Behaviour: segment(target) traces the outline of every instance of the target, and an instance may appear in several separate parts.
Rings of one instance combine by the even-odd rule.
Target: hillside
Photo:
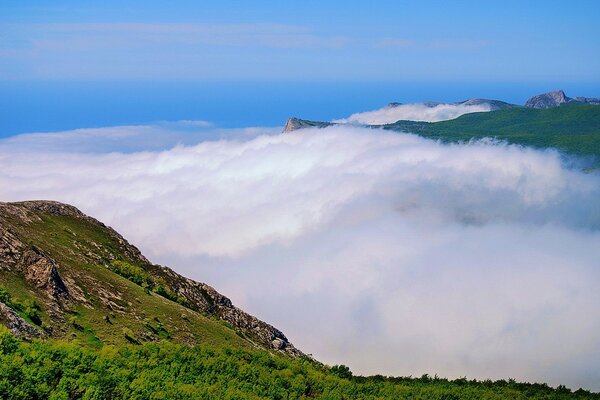
[[[140,343],[169,340],[177,343],[223,345],[239,348],[260,348],[296,356],[301,355],[280,331],[233,306],[230,300],[207,285],[187,279],[168,268],[152,264],[142,254],[115,231],[71,206],[50,201],[32,201],[17,203],[0,203],[0,319],[16,336],[67,339],[76,339],[93,347],[100,347],[104,344]]]
[[[573,391],[563,386],[553,388],[543,384],[518,383],[513,380],[479,381],[465,379],[449,380],[426,375],[419,377],[354,376],[346,366],[325,366],[294,348],[280,331],[234,307],[229,300],[207,285],[184,278],[168,268],[152,264],[134,247],[115,231],[71,206],[51,201],[30,201],[15,203],[0,203],[0,398],[5,399],[187,399],[208,398],[231,399],[300,399],[305,398],[352,399],[600,399],[600,395],[584,390]]]
[[[534,108],[514,107],[487,112],[467,113],[455,119],[437,122],[401,121],[384,125],[367,125],[367,127],[417,134],[424,137],[449,142],[466,141],[488,137],[503,140],[509,143],[542,148],[554,148],[576,156],[594,158],[594,165],[600,165],[600,106],[588,104],[570,104],[565,106],[538,109]],[[295,119],[292,129],[287,129],[283,132],[289,132],[299,129],[314,127],[320,128],[336,124]]]
[[[466,114],[452,120],[429,123],[406,121],[399,121],[382,127],[390,130],[415,133],[428,138],[452,142],[488,137],[492,137],[512,143],[540,148],[555,148],[577,156],[585,156],[600,157],[600,107],[593,105],[568,105],[559,107],[542,109],[526,108],[510,108],[490,112]]]

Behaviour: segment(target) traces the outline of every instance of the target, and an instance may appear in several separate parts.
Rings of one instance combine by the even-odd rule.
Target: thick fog
[[[213,285],[241,307],[283,330],[295,345],[323,362],[348,364],[355,373],[398,375],[436,374],[449,377],[512,378],[600,390],[600,175],[566,168],[557,152],[534,150],[487,141],[461,145],[447,145],[415,136],[347,126],[274,134],[272,130],[242,130],[197,136],[198,143],[168,139],[146,151],[116,152],[114,142],[105,138],[128,131],[127,127],[101,129],[85,138],[73,132],[39,136],[31,135],[0,142],[0,200],[52,199],[70,203],[117,229],[154,262],[169,265],[178,272]],[[391,122],[387,116],[370,116],[360,122]],[[144,132],[137,131],[136,146],[127,150],[144,148]],[[172,127],[163,124],[157,137],[164,138]],[[424,114],[421,120],[435,120],[443,117]]]

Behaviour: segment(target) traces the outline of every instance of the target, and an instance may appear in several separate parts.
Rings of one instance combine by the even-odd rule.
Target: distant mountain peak
[[[572,99],[567,96],[563,90],[556,90],[531,97],[525,104],[525,107],[538,109],[543,108],[547,108],[556,107],[567,103],[572,100]]]
[[[301,119],[294,117],[290,117],[287,121],[282,133],[290,132],[301,129],[314,127],[321,128],[326,127],[331,125],[335,125],[335,123],[315,121],[312,121]]]
[[[524,107],[540,109],[556,107],[566,104],[583,104],[600,105],[600,98],[577,97],[573,98],[568,97],[562,89],[549,92],[534,96],[527,100]]]

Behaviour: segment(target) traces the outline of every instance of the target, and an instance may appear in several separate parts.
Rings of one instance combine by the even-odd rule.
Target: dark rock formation
[[[0,324],[5,325],[13,335],[25,340],[30,340],[34,338],[41,338],[45,336],[43,332],[30,324],[12,309],[0,301]]]
[[[69,296],[68,290],[58,271],[56,262],[36,247],[33,247],[24,253],[22,263],[25,279],[39,289],[43,290],[51,299],[58,301],[66,300]]]

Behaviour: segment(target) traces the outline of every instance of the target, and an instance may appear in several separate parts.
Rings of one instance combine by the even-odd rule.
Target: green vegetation
[[[401,121],[383,126],[384,129],[415,133],[425,137],[450,142],[468,141],[474,139],[490,137],[516,144],[541,148],[555,148],[573,155],[594,158],[597,166],[600,162],[600,106],[594,105],[570,105],[548,109],[511,108],[489,112],[474,113],[466,114],[452,120],[430,123],[425,122]]]
[[[59,266],[61,277],[70,279],[81,291],[78,298],[62,303],[49,297],[43,289],[29,283],[19,269],[0,269],[0,299],[28,321],[41,327],[54,338],[79,341],[80,345],[96,348],[104,344],[118,345],[131,343],[132,339],[140,343],[170,340],[177,343],[201,343],[217,347],[222,346],[248,348],[254,345],[214,318],[188,308],[185,299],[178,298],[152,265],[144,265],[139,257],[127,250],[113,231],[96,221],[73,216],[35,212],[30,215],[31,221],[26,223],[7,213],[0,214],[0,226],[10,229],[30,246],[40,249],[55,260]],[[64,313],[51,317],[46,312],[54,307],[62,308]],[[123,333],[123,328],[128,328],[127,335]]]
[[[23,302],[22,303],[14,299],[7,289],[1,286],[0,287],[0,301],[18,313],[27,320],[37,325],[42,325],[41,313],[42,309],[40,304],[36,300],[28,299]]]
[[[189,305],[186,299],[177,295],[167,288],[166,283],[159,278],[154,277],[141,267],[130,264],[124,261],[112,261],[109,268],[114,272],[142,287],[159,295],[184,306],[189,308]]]
[[[479,381],[460,379],[452,381],[425,375],[420,378],[389,378],[381,376],[364,377],[354,376],[345,366],[326,367],[304,358],[297,359],[271,354],[265,351],[180,345],[167,342],[136,345],[105,346],[95,350],[75,342],[47,341],[22,342],[13,337],[4,327],[0,327],[0,398],[5,399],[234,399],[426,399],[449,400],[472,399],[540,399],[549,400],[572,399],[600,399],[600,395],[583,390],[572,391],[564,387],[552,388],[543,384],[518,383],[514,381]]]

